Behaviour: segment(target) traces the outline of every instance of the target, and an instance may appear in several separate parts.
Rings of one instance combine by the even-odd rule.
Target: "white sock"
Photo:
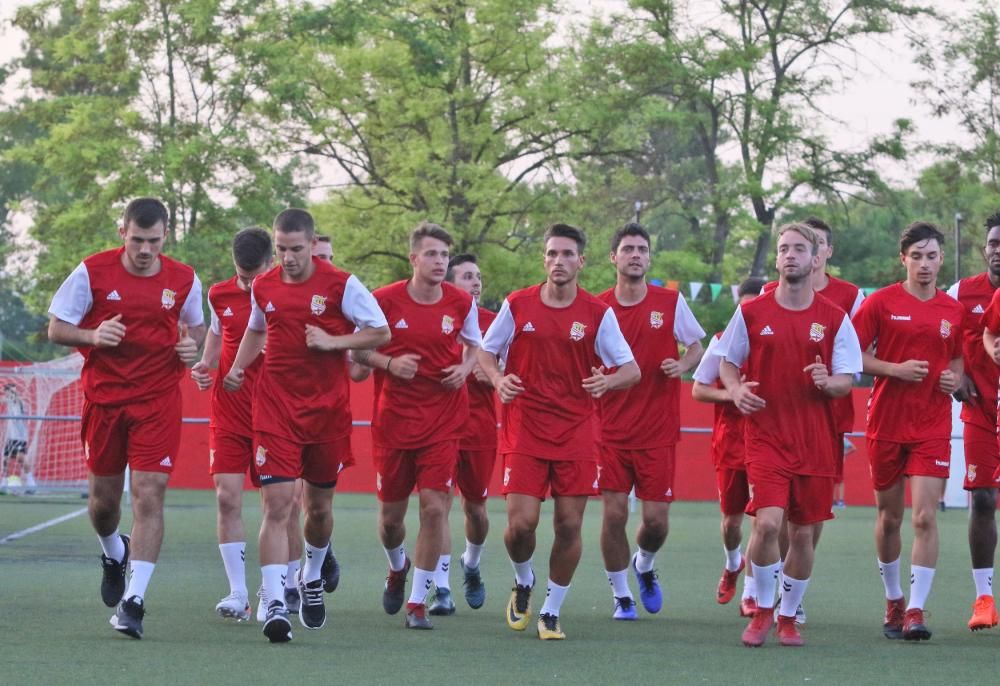
[[[325,545],[321,547],[315,547],[305,541],[305,563],[302,575],[304,582],[308,583],[319,579],[321,574],[321,568],[327,552],[329,548],[329,542]]]
[[[748,598],[752,598],[756,599],[756,586],[754,577],[749,575],[744,575],[743,592],[742,590],[741,600],[745,600]]]
[[[911,564],[911,582],[909,603],[906,609],[923,609],[932,587],[935,573],[935,568],[923,567]]]
[[[898,558],[894,561],[886,563],[878,559],[878,565],[880,573],[885,589],[886,600],[896,600],[903,597],[903,592],[901,588],[900,575],[900,561]]]
[[[127,588],[123,597],[127,599],[136,596],[143,599],[151,577],[155,567],[155,563],[135,560],[130,561],[130,574]]]
[[[427,596],[434,581],[434,570],[425,570],[418,568],[414,568],[414,574],[411,592],[408,602],[415,604],[424,604]]]
[[[773,564],[762,566],[752,562],[753,572],[753,576],[757,593],[757,602],[759,608],[772,608],[774,604],[776,586],[781,566],[779,561]]]
[[[565,586],[560,586],[549,579],[547,583],[547,589],[546,598],[539,614],[550,614],[558,617],[560,612],[561,606],[570,587],[569,585]]]
[[[653,570],[656,553],[647,551],[638,546],[634,559],[636,570],[640,573],[645,573]]]
[[[390,570],[398,572],[404,568],[406,560],[405,544],[402,544],[394,549],[384,548],[388,561]]]
[[[297,559],[288,562],[285,569],[284,577],[284,587],[290,589],[297,589],[297,575],[301,565],[301,561]]]
[[[451,555],[440,555],[434,575],[434,585],[439,589],[446,589],[450,590],[450,571]]]
[[[734,572],[738,570],[742,561],[743,556],[739,547],[733,550],[725,549],[726,561],[725,569],[730,572]]]
[[[248,594],[245,571],[245,542],[231,542],[218,545],[220,551],[231,592],[236,593]]]
[[[795,617],[797,609],[801,603],[809,583],[809,579],[799,580],[788,576],[784,576],[781,591],[781,599],[779,615],[786,617]]]
[[[624,597],[633,598],[628,583],[628,568],[617,572],[606,571],[607,577],[613,590],[613,594],[615,598],[622,598]]]
[[[466,539],[466,547],[462,557],[463,562],[467,568],[474,569],[479,568],[481,557],[485,544],[476,544],[472,543]]]
[[[118,562],[123,560],[125,553],[125,548],[118,529],[116,529],[110,536],[98,536],[103,552],[105,556]]]
[[[993,568],[981,568],[979,569],[973,569],[972,572],[976,590],[976,596],[993,596],[992,586],[993,574]]]
[[[269,603],[277,600],[284,605],[284,594],[285,576],[287,568],[287,564],[272,564],[268,565],[263,565],[261,569],[262,575],[262,584]]]
[[[533,570],[532,560],[530,559],[520,563],[512,561],[515,574],[516,584],[520,586],[533,586],[535,578]]]

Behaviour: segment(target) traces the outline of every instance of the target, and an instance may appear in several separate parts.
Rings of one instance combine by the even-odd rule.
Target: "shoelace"
[[[552,631],[558,631],[558,617],[554,615],[548,614],[542,614],[541,618],[546,629]]]
[[[322,587],[315,589],[305,588],[304,593],[301,593],[302,603],[308,606],[312,606],[323,605],[323,592]]]
[[[651,570],[648,572],[642,572],[638,573],[639,582],[643,585],[645,593],[651,592],[654,584],[658,577],[656,570]]]
[[[527,608],[530,597],[531,588],[523,586],[516,586],[515,608],[519,614],[527,611]]]
[[[620,598],[616,598],[616,602],[620,608],[627,611],[633,606],[634,602],[633,598],[625,597]]]

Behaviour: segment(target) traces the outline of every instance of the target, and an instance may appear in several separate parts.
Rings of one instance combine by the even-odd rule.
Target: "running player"
[[[867,435],[871,473],[876,494],[877,514],[875,533],[878,562],[887,600],[883,631],[889,639],[926,640],[932,636],[924,621],[923,609],[932,587],[939,548],[936,512],[950,470],[951,394],[958,390],[963,373],[962,354],[963,306],[935,286],[942,260],[943,235],[932,223],[914,222],[900,236],[900,258],[906,270],[906,280],[878,291],[865,300],[854,319],[864,355],[864,371],[876,377],[869,403]],[[901,525],[905,509],[905,478],[910,479],[914,536],[911,557],[911,581],[909,605],[905,603],[900,583]]]
[[[554,540],[550,556],[546,597],[536,626],[540,640],[565,639],[558,616],[582,552],[581,525],[588,496],[597,495],[599,473],[595,440],[594,398],[637,384],[641,374],[610,306],[578,287],[577,276],[584,263],[585,233],[567,224],[554,224],[544,235],[546,282],[510,294],[487,333],[479,361],[503,403],[500,453],[503,458],[508,521],[504,539],[515,573],[515,584],[507,605],[506,620],[511,629],[525,631],[531,619],[530,598],[535,582],[532,559],[541,503],[550,491],[554,501]],[[501,373],[496,357],[506,355],[506,369]]]
[[[85,399],[82,414],[82,436],[89,475],[89,515],[103,549],[101,596],[107,607],[119,606],[110,623],[116,630],[137,639],[142,637],[146,590],[159,555],[163,537],[163,501],[168,479],[178,457],[181,426],[181,393],[178,385],[186,366],[195,363],[204,328],[200,283],[193,269],[160,253],[168,224],[168,211],[158,199],[138,198],[127,204],[118,233],[125,246],[86,257],[62,284],[50,304],[49,340],[78,348],[85,359],[81,376]],[[131,470],[130,492],[133,515],[132,538],[118,532],[126,466]],[[130,572],[126,589],[126,565]]]
[[[645,277],[650,267],[650,240],[648,232],[639,223],[628,223],[612,236],[610,258],[616,269],[616,286],[597,296],[612,308],[643,376],[639,384],[623,392],[605,395],[596,403],[602,428],[598,448],[603,514],[601,547],[614,604],[613,619],[634,620],[638,617],[628,581],[629,566],[635,575],[645,611],[656,614],[662,607],[662,594],[653,563],[668,534],[669,508],[672,501],[676,443],[680,437],[680,377],[696,365],[703,351],[700,340],[705,334],[681,294],[676,290],[648,284]],[[636,535],[637,550],[630,558],[626,532],[629,510],[628,497],[634,486],[636,497],[642,501],[642,520]],[[687,348],[681,357],[678,343]]]
[[[9,383],[4,386],[5,404],[4,414],[8,414],[4,442],[2,469],[0,473],[0,494],[7,492],[9,486],[8,479],[11,475],[11,464],[16,465],[23,480],[24,494],[33,494],[38,486],[33,475],[31,465],[28,461],[28,441],[29,437],[27,420],[28,412],[15,384]],[[12,487],[10,492],[18,492]]]

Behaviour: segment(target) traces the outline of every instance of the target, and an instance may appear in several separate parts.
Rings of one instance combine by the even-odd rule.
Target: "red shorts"
[[[455,472],[454,481],[463,497],[467,500],[478,502],[484,501],[488,495],[488,489],[492,476],[497,452],[495,448],[483,450],[459,450]]]
[[[734,515],[744,513],[750,500],[749,489],[746,469],[717,468],[716,472],[721,512],[725,515]]]
[[[674,498],[672,490],[675,468],[675,446],[670,446],[637,450],[620,448],[599,443],[598,450],[598,461],[600,465],[600,480],[599,485],[602,492],[607,491],[628,493],[635,487],[636,497],[642,501],[663,502],[672,502]]]
[[[515,494],[529,495],[544,500],[549,492],[554,496],[593,496],[599,493],[600,468],[596,460],[547,460],[519,453],[505,453],[503,457],[504,474],[502,491],[504,495]]]
[[[874,489],[878,491],[887,490],[904,477],[923,476],[947,479],[950,473],[950,463],[951,447],[949,439],[937,439],[914,443],[899,443],[868,438],[867,443],[870,467]]]
[[[256,432],[254,438],[255,448],[251,470],[256,470],[261,485],[292,480],[301,478],[315,486],[331,488],[335,486],[341,471],[354,464],[349,436],[323,443],[311,444],[304,444],[268,433]]]
[[[383,502],[395,502],[407,499],[414,489],[421,490],[427,489],[450,492],[458,458],[458,440],[448,440],[432,444],[422,449],[398,449],[373,446],[373,459],[376,470],[376,486],[378,499]]]
[[[965,473],[964,488],[968,490],[983,488],[997,488],[998,484],[995,480],[995,473],[1000,465],[1000,449],[997,438],[996,430],[988,430],[975,424],[965,423],[963,435],[966,471]]]
[[[81,432],[88,470],[96,476],[120,475],[128,465],[134,471],[171,473],[179,454],[182,411],[181,392],[176,386],[172,392],[141,402],[135,402],[120,406],[105,406],[84,401]]]
[[[209,473],[213,475],[218,474],[244,474],[250,469],[254,452],[254,438],[221,429],[209,427],[209,454],[210,458]]]
[[[786,511],[788,520],[797,525],[804,526],[828,520],[833,518],[832,508],[835,483],[835,477],[828,477],[799,475],[770,467],[759,462],[754,462],[747,465],[747,475],[750,499],[746,509],[747,513],[753,515],[759,510],[768,507],[779,507]]]

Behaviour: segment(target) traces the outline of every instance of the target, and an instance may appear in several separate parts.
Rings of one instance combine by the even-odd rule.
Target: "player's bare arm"
[[[958,388],[953,394],[956,400],[969,404],[972,404],[979,396],[978,390],[972,378],[963,373],[959,382]]]
[[[223,382],[225,390],[232,392],[238,391],[242,384],[245,375],[244,371],[257,357],[263,351],[266,340],[266,331],[258,331],[247,327],[242,339],[233,364]]]
[[[940,391],[949,395],[955,393],[958,389],[964,374],[964,363],[963,358],[959,357],[951,360],[947,369],[942,372],[939,378],[938,387]]]
[[[305,328],[305,336],[307,347],[314,350],[327,351],[335,351],[352,349],[357,350],[370,350],[388,343],[391,337],[389,326],[377,327],[365,327],[347,335],[334,336],[313,325],[307,324]]]
[[[734,404],[741,413],[748,415],[766,408],[766,400],[754,393],[760,383],[755,381],[747,381],[745,376],[741,375],[739,369],[733,364],[727,360],[722,361],[719,372],[720,378],[730,395]]]
[[[503,404],[507,404],[511,402],[525,390],[522,380],[515,374],[504,374],[500,369],[496,356],[487,351],[480,349],[476,352],[479,364],[495,389]]]
[[[732,398],[728,390],[708,384],[704,384],[698,381],[695,381],[692,388],[692,397],[697,401],[709,403],[725,403],[732,402]]]
[[[121,321],[122,315],[118,314],[100,323],[95,329],[84,329],[52,316],[50,316],[48,331],[48,339],[55,343],[71,347],[116,347],[126,335],[126,327]]]
[[[614,391],[626,389],[638,383],[641,377],[641,372],[636,362],[633,360],[616,369],[613,374],[605,374],[605,367],[592,368],[592,376],[582,379],[582,386],[593,398],[599,398],[609,391]]]
[[[667,376],[673,378],[678,378],[692,369],[697,366],[704,352],[702,344],[697,341],[688,346],[683,356],[679,359],[666,359],[661,363],[660,370]]]
[[[391,356],[372,350],[353,350],[352,354],[356,362],[374,369],[382,369],[396,377],[405,380],[411,380],[416,376],[421,355],[413,353],[407,353],[395,356]]]
[[[350,350],[347,355],[348,367],[348,372],[349,376],[353,382],[358,383],[365,381],[371,374],[371,368],[357,361],[356,357],[370,351],[358,351]]]
[[[211,331],[206,334],[205,343],[201,358],[191,369],[191,376],[200,390],[204,391],[210,388],[213,382],[213,378],[210,371],[218,366],[218,363],[222,345],[222,340],[221,336]]]
[[[830,374],[827,365],[818,354],[814,363],[806,366],[802,371],[811,375],[814,385],[820,390],[830,397],[841,397],[849,394],[853,383],[853,376],[849,374]]]
[[[863,369],[864,373],[876,376],[895,378],[902,381],[917,383],[923,380],[929,374],[929,363],[924,360],[909,360],[899,363],[894,363],[880,360],[871,351],[863,351],[862,355]]]

